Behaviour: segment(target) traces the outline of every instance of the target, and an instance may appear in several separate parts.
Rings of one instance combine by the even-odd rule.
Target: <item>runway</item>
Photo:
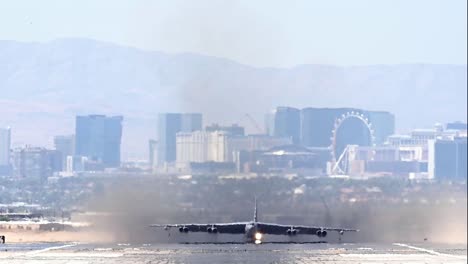
[[[19,264],[96,264],[118,263],[120,264],[141,263],[161,264],[166,263],[194,263],[198,264],[213,263],[273,263],[277,264],[288,263],[386,263],[390,264],[403,263],[467,263],[467,250],[466,245],[442,245],[426,243],[416,244],[395,243],[391,244],[354,244],[350,243],[338,244],[317,243],[313,244],[263,244],[259,245],[243,244],[143,244],[136,245],[126,244],[99,245],[70,243],[63,244],[57,243],[36,243],[30,244],[20,243],[0,245],[0,263]]]

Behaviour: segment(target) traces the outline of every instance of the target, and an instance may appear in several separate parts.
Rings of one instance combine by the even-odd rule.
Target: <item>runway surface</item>
[[[69,243],[65,244],[55,243],[30,243],[0,245],[0,263],[17,264],[99,264],[116,263],[120,264],[135,263],[149,263],[153,264],[166,263],[194,263],[198,264],[213,263],[273,263],[277,264],[286,263],[384,263],[392,264],[397,263],[467,263],[467,250],[466,245],[441,245],[428,243],[414,244],[397,243],[389,244],[353,244],[349,243],[341,244],[264,244],[260,245],[242,244],[152,244],[134,245],[126,244],[100,245]]]

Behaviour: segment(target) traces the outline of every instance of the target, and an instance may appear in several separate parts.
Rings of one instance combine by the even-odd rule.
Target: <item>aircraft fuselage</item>
[[[249,222],[251,223],[246,224],[245,231],[245,239],[247,243],[252,243],[259,244],[262,242],[262,238],[263,234],[259,232],[258,228],[257,223],[253,222]]]

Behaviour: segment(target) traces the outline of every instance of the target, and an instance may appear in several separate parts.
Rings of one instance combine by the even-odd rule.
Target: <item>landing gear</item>
[[[342,230],[340,231],[339,232],[339,241],[341,244],[343,233],[344,235],[344,231]]]

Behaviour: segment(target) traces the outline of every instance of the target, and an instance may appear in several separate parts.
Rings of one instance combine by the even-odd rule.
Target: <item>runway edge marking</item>
[[[59,246],[50,247],[43,249],[30,252],[29,252],[23,255],[29,256],[30,255],[34,255],[42,253],[53,250],[66,248],[71,247],[78,245],[78,243],[72,243],[74,244],[70,244]]]
[[[434,250],[417,247],[401,243],[393,243],[393,245],[404,247],[427,253],[433,255],[448,257],[456,258],[458,259],[462,259],[466,260],[468,258],[465,256],[461,256],[449,254],[442,253],[434,251]]]

